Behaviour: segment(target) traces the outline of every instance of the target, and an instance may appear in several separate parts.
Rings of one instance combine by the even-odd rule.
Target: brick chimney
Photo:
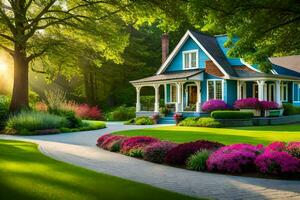
[[[165,62],[168,56],[169,52],[169,35],[166,33],[164,33],[161,37],[162,54],[162,65]]]

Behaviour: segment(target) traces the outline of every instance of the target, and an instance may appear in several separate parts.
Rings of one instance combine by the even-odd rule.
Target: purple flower
[[[275,152],[274,151],[278,152],[285,151],[286,149],[286,143],[284,142],[273,142],[267,146],[265,150],[267,152],[273,152],[271,151]]]
[[[279,107],[279,106],[276,102],[270,101],[260,101],[261,107],[264,111],[265,110],[278,109]]]
[[[141,149],[150,144],[154,142],[158,142],[159,140],[155,138],[146,136],[134,136],[136,137],[131,137],[124,140],[121,146],[121,151],[122,153],[127,154],[129,153],[131,149]]]
[[[159,163],[163,163],[165,159],[165,157],[168,151],[169,151],[175,147],[177,146],[177,144],[169,142],[163,142],[159,141],[159,142],[152,143],[145,147],[144,152],[144,159],[152,162]]]
[[[205,102],[202,106],[202,110],[207,112],[211,112],[217,110],[224,110],[228,109],[228,105],[223,101],[222,100],[218,100],[212,99],[214,100],[209,100]]]
[[[263,173],[266,173],[278,175],[290,175],[295,173],[295,174],[300,172],[300,160],[295,157],[294,157],[286,152],[267,151],[257,157],[255,161],[255,163],[259,171]]]
[[[260,103],[258,99],[256,98],[243,98],[245,99],[240,99],[236,101],[235,100],[234,107],[234,108],[239,109],[259,109],[260,107]]]
[[[209,171],[229,172],[230,173],[239,173],[253,170],[254,162],[256,158],[257,155],[262,151],[261,146],[257,147],[249,144],[234,144],[232,145],[226,146],[219,149],[210,155],[209,159],[207,161],[207,167]]]

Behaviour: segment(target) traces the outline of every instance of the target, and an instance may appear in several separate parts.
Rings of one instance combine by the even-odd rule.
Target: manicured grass
[[[155,199],[186,200],[194,198],[181,195],[142,184],[95,172],[68,164],[54,160],[45,156],[38,151],[36,144],[14,141],[0,140],[0,195],[1,199],[27,200],[44,199],[62,199],[66,200],[85,199],[108,199],[112,200],[125,199],[136,200],[147,199],[151,200]]]
[[[130,136],[152,136],[158,138],[162,140],[166,140],[180,143],[185,142],[193,141],[197,140],[202,139],[213,141],[217,141],[226,144],[239,143],[262,144],[267,144],[273,141],[300,141],[300,124],[294,124],[290,125],[270,126],[255,126],[251,127],[229,128],[215,128],[193,127],[187,127],[175,126],[161,127],[148,129],[123,131],[114,133],[115,134],[125,135]]]

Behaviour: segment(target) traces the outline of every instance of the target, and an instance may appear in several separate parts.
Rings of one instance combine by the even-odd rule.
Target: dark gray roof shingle
[[[192,34],[206,50],[219,64],[229,76],[235,76],[237,75],[235,71],[236,70],[233,70],[230,64],[219,46],[215,37],[196,31],[190,31]]]

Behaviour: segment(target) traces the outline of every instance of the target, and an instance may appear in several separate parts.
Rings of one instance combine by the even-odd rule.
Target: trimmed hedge
[[[211,117],[215,119],[249,119],[253,118],[253,113],[251,112],[234,111],[233,111],[215,111],[211,113]]]
[[[222,126],[221,123],[214,119],[209,117],[204,117],[200,118],[194,117],[188,117],[181,121],[178,125],[181,126],[201,127],[203,127],[218,128]]]
[[[284,110],[283,115],[289,116],[287,115],[295,115],[300,114],[300,107],[298,106],[294,106],[293,104],[289,103],[285,103],[284,102],[283,107]]]

